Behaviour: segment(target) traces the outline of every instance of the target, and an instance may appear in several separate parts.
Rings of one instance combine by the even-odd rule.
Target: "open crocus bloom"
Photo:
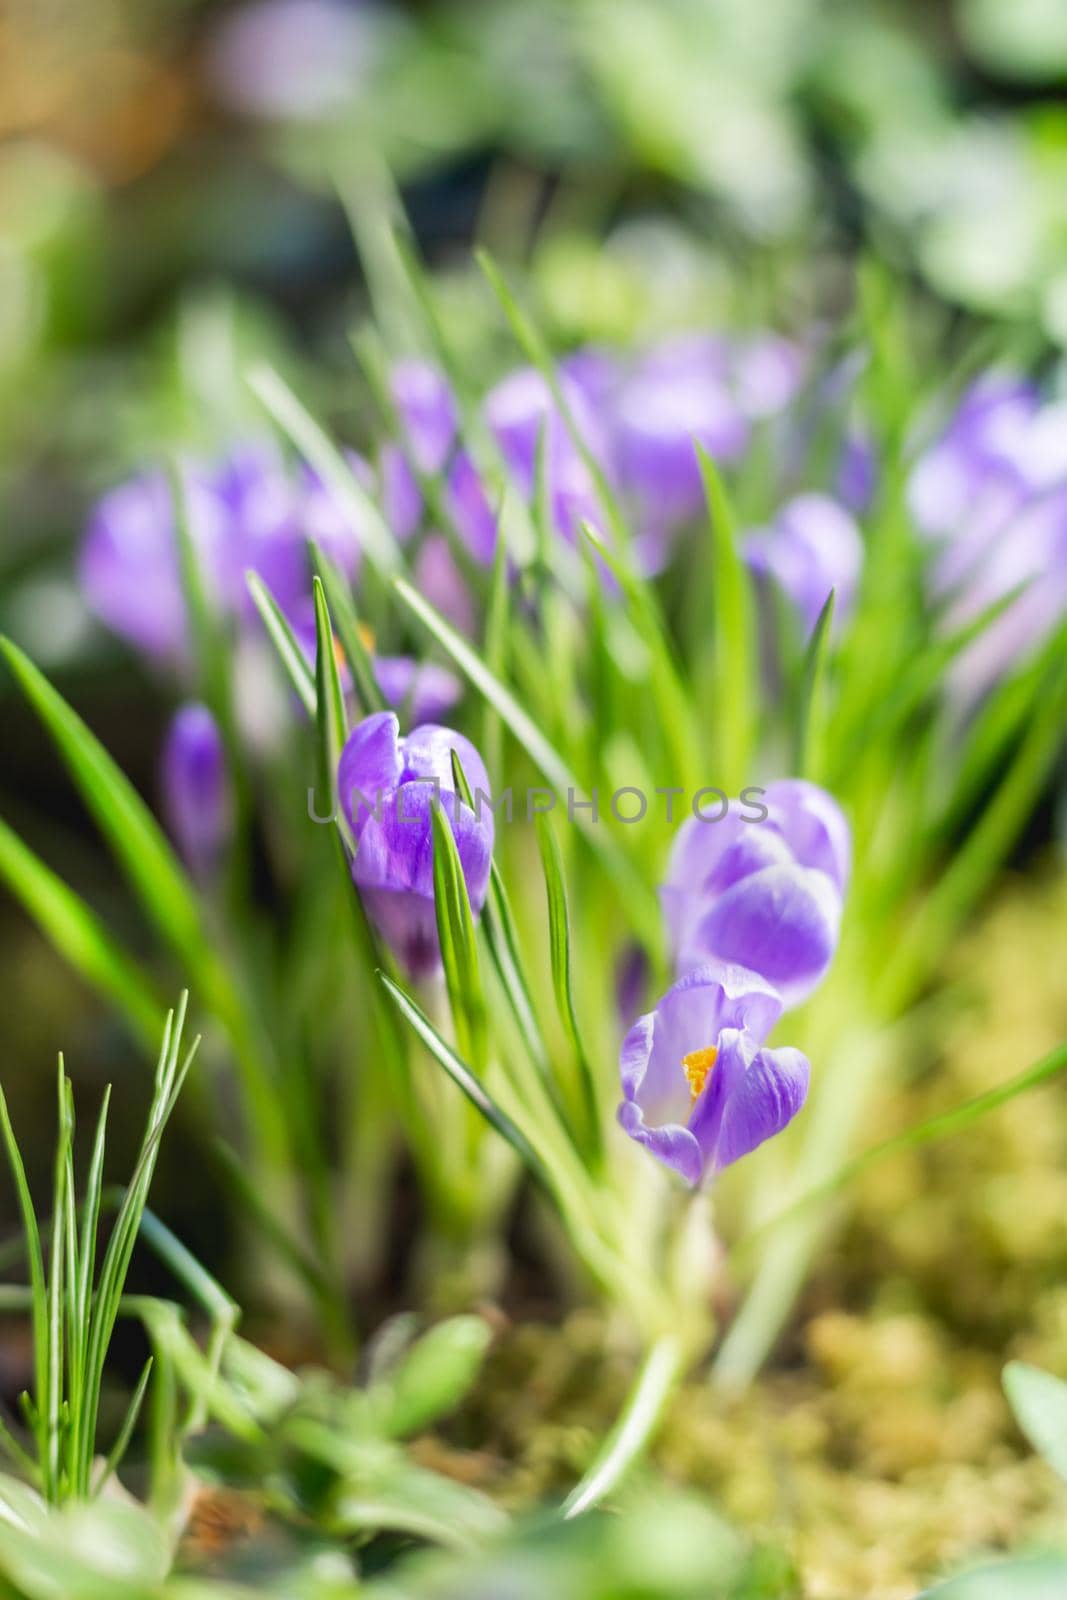
[[[365,718],[351,733],[341,755],[338,772],[339,799],[356,844],[353,877],[372,922],[411,976],[427,976],[441,964],[434,905],[432,807],[439,802],[455,839],[472,912],[479,915],[488,887],[494,836],[488,776],[478,752],[465,737],[445,727],[426,723],[401,738],[396,714],[384,711]],[[451,756],[456,751],[476,803],[473,810],[455,794]]]
[[[703,1183],[783,1129],[800,1110],[807,1094],[810,1071],[805,1055],[793,1048],[763,1049],[763,1041],[781,1013],[783,1003],[774,988],[758,975],[739,966],[714,961],[696,969],[673,986],[653,1010],[637,1020],[626,1035],[619,1058],[623,1098],[617,1118],[625,1131],[692,1185]]]
[[[803,1002],[824,976],[836,948],[850,864],[850,836],[847,822],[831,795],[804,780],[779,780],[762,791],[767,818],[753,821],[736,803],[720,821],[688,819],[675,838],[661,899],[679,972],[689,972],[711,960],[737,962],[775,986],[787,1008]]]

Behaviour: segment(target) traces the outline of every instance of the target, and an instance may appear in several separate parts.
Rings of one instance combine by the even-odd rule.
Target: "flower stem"
[[[684,1348],[681,1340],[672,1334],[661,1337],[650,1347],[623,1409],[592,1465],[564,1502],[562,1514],[567,1520],[589,1511],[614,1489],[647,1448],[657,1430],[667,1404],[684,1369]]]

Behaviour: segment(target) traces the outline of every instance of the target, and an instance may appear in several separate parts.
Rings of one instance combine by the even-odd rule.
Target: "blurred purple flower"
[[[181,854],[195,877],[208,881],[217,871],[233,828],[233,801],[224,744],[216,721],[205,705],[191,702],[180,708],[173,718],[166,737],[161,760],[161,784],[164,815]]]
[[[248,621],[256,615],[246,585],[247,570],[257,571],[287,616],[293,617],[310,594],[306,539],[313,536],[349,578],[359,569],[359,537],[327,488],[306,466],[294,476],[273,446],[250,442],[237,445],[214,467],[195,462],[182,467],[189,503],[190,531],[209,601],[221,614]],[[88,605],[108,627],[157,662],[180,666],[188,655],[188,632],[172,492],[164,473],[146,473],[104,494],[90,516],[79,558],[79,580]],[[353,470],[366,477],[366,465],[352,455]]]
[[[433,662],[421,662],[412,657],[380,655],[373,650],[373,637],[369,630],[363,630],[375,681],[383,698],[390,707],[404,711],[414,723],[432,722],[454,707],[462,696],[462,683],[450,670]],[[309,663],[314,666],[317,649],[317,634],[313,601],[305,600],[292,620],[293,632]],[[351,688],[351,673],[337,646],[341,685],[348,692]]]
[[[807,1059],[795,1048],[761,1049],[783,1006],[777,991],[755,973],[734,965],[711,961],[677,981],[652,1011],[635,1021],[623,1043],[619,1060],[623,1099],[617,1116],[628,1134],[693,1186],[708,1180],[782,1130],[803,1107],[811,1074]]]
[[[255,117],[300,120],[320,118],[357,96],[377,55],[377,35],[381,18],[373,6],[341,0],[255,0],[227,14],[217,29],[210,48],[209,73],[219,99],[235,111]]]
[[[826,495],[810,492],[798,495],[781,507],[768,527],[755,530],[745,541],[744,553],[749,566],[760,578],[773,580],[795,606],[809,634],[814,627],[831,589],[835,589],[835,621],[839,622],[851,612],[863,562],[863,542],[855,522],[839,504]]]
[[[567,540],[576,541],[580,523],[585,519],[602,528],[604,519],[592,474],[561,413],[544,378],[532,367],[513,371],[490,391],[485,402],[485,416],[520,492],[531,503],[537,490],[536,477],[539,440],[544,437],[547,485],[555,527]],[[562,373],[559,382],[570,417],[590,453],[608,470],[608,443],[580,386]]]
[[[622,490],[634,500],[642,533],[663,532],[700,515],[703,507],[703,485],[694,443],[700,443],[717,462],[731,462],[741,455],[749,439],[749,421],[732,388],[729,349],[722,339],[693,335],[666,340],[639,361],[621,386],[614,412],[614,448]]]
[[[402,739],[396,714],[384,711],[364,719],[349,736],[339,762],[338,787],[341,804],[356,843],[353,877],[370,918],[410,975],[420,977],[436,971],[441,961],[434,910],[432,806],[438,802],[451,825],[473,913],[480,914],[488,886],[494,836],[493,814],[487,803],[473,810],[455,796],[450,753],[457,751],[474,798],[490,795],[488,776],[479,754],[465,737],[445,727],[426,723]]]
[[[990,373],[973,383],[963,396],[942,435],[917,459],[908,484],[908,502],[920,532],[933,541],[955,540],[964,536],[977,556],[1020,503],[1029,486],[1023,464],[1027,437],[1038,411],[1039,399],[1034,386],[1009,373]]]
[[[805,1000],[825,975],[836,948],[850,865],[850,832],[842,811],[827,792],[801,779],[772,782],[761,794],[767,818],[747,820],[747,810],[735,802],[720,821],[688,819],[675,837],[661,898],[678,972],[684,974],[712,960],[740,963],[774,985],[787,1009]]]

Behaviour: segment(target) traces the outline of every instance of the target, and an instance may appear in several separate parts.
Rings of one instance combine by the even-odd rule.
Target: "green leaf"
[[[359,621],[349,587],[334,564],[314,541],[309,541],[312,564],[324,588],[334,630],[340,642],[350,669],[356,694],[367,715],[387,708],[376,680],[372,657],[361,635]]]
[[[806,648],[801,676],[799,702],[796,716],[793,770],[796,776],[817,781],[822,771],[826,720],[826,681],[827,659],[835,605],[835,592],[832,587],[822,608]]]
[[[559,379],[549,347],[529,316],[521,309],[492,256],[483,248],[475,252],[476,260],[492,289],[520,348],[545,381],[554,403],[581,458],[594,483],[598,498],[607,514],[611,529],[621,548],[625,547],[629,534],[625,519],[621,516],[614,492],[601,463],[576,422]]]
[[[150,1355],[146,1361],[128,1406],[120,1430],[104,1464],[94,1488],[94,1498],[101,1492],[117,1471],[126,1453],[143,1404],[155,1359]]]
[[[387,974],[379,972],[380,981],[400,1013],[409,1024],[433,1057],[488,1122],[512,1147],[533,1176],[552,1194],[553,1185],[540,1157],[526,1136],[490,1095],[465,1061],[445,1042],[419,1007]]]
[[[435,914],[447,989],[460,1052],[472,1062],[479,1076],[484,1076],[488,1063],[487,1014],[479,964],[473,917],[457,845],[450,822],[442,805],[435,803],[431,806]]]
[[[164,1010],[138,963],[120,947],[84,901],[55,873],[0,819],[0,875],[62,956],[89,983],[121,1008],[140,1037],[157,1038]]]
[[[249,379],[251,388],[282,430],[322,480],[348,519],[351,527],[371,563],[382,573],[390,576],[404,569],[403,556],[388,525],[374,501],[358,481],[343,453],[315,420],[277,372],[265,362],[254,367]]]
[[[347,722],[342,688],[334,648],[334,637],[323,584],[317,575],[312,578],[316,628],[316,669],[317,792],[316,815],[323,816],[337,811],[337,777],[338,765],[347,735]],[[339,813],[339,826],[344,823]]]
[[[577,1061],[586,1135],[588,1146],[596,1159],[602,1154],[600,1115],[594,1075],[581,1035],[576,1012],[571,975],[570,926],[562,859],[556,834],[547,816],[538,815],[536,825],[548,903],[551,969],[557,1008]]]
[[[292,685],[309,717],[316,718],[317,708],[315,677],[303,651],[288,622],[271,593],[257,573],[250,571],[246,575],[247,586]]]
[[[5,1094],[0,1086],[0,1126],[16,1191],[28,1257],[32,1303],[32,1321],[36,1393],[37,1403],[33,1419],[33,1430],[36,1436],[38,1465],[42,1475],[42,1489],[47,1498],[53,1488],[47,1465],[47,1419],[50,1378],[49,1353],[49,1304],[39,1229],[21,1155],[10,1119]]]
[[[1,638],[0,648],[24,693],[49,732],[91,812],[138,893],[143,905],[162,933],[192,969],[202,969],[208,954],[198,903],[192,889],[174,853],[146,804],[94,735],[28,657],[8,639]]]
[[[734,792],[746,782],[756,736],[759,661],[756,647],[753,596],[748,572],[741,556],[734,515],[722,479],[706,450],[696,445],[709,514],[712,549],[712,579],[711,616],[713,647],[712,678],[706,697],[715,732],[722,785]]]
[[[1049,1373],[1020,1361],[1012,1361],[1004,1368],[1003,1381],[1006,1394],[1019,1426],[1034,1447],[1063,1479],[1067,1480],[1067,1383]]]
[[[492,1336],[490,1326],[481,1316],[456,1316],[439,1324],[414,1344],[389,1379],[387,1386],[391,1391],[385,1425],[390,1434],[401,1437],[420,1431],[455,1407],[471,1387],[481,1367]]]

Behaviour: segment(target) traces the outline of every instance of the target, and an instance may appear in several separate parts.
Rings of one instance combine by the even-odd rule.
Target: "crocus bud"
[[[661,898],[678,972],[686,973],[713,960],[742,965],[776,987],[786,1008],[803,1002],[825,975],[836,948],[850,864],[849,826],[835,801],[824,790],[801,780],[780,780],[763,789],[759,804],[733,805],[721,820],[691,816],[676,835]]]
[[[233,829],[233,802],[223,741],[216,720],[204,705],[192,702],[182,707],[172,720],[163,751],[161,767],[163,808],[166,820],[184,860],[197,879],[209,880],[217,871]]]
[[[809,492],[796,496],[780,509],[771,524],[750,534],[743,549],[748,566],[761,578],[768,578],[780,588],[798,612],[808,634],[813,629],[832,588],[835,593],[835,622],[840,622],[852,609],[863,561],[863,541],[853,519],[836,501],[821,493]]]
[[[434,905],[432,807],[438,803],[451,826],[472,910],[476,917],[483,906],[489,881],[494,835],[488,776],[479,754],[465,737],[443,726],[425,724],[401,738],[396,714],[384,711],[365,718],[351,733],[342,752],[338,773],[339,800],[356,845],[352,874],[370,919],[412,977],[426,976],[437,970],[441,961]],[[473,810],[456,796],[451,756],[457,752],[475,804]]]
[[[639,1018],[626,1035],[619,1060],[623,1098],[617,1118],[626,1132],[693,1186],[703,1183],[783,1129],[802,1107],[808,1090],[809,1063],[795,1048],[763,1049],[763,1042],[782,1012],[782,1001],[775,989],[753,972],[728,964],[709,962],[676,983],[651,1012]]]

